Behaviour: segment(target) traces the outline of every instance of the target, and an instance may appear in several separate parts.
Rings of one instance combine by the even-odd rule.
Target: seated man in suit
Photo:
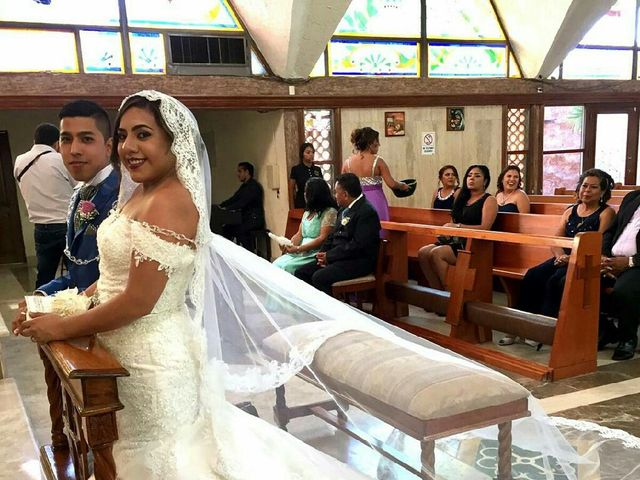
[[[610,323],[601,322],[598,348],[603,348],[607,344],[617,340],[619,342],[612,356],[612,360],[626,360],[633,357],[638,343],[637,334],[640,318],[640,189],[626,195],[612,224],[603,237],[603,252],[602,267],[605,274],[604,282],[614,281],[611,293],[604,296],[602,310],[618,319],[618,328],[616,333]]]
[[[380,223],[377,212],[362,194],[359,178],[350,172],[341,175],[336,179],[335,192],[336,200],[341,209],[338,213],[334,232],[329,236],[316,255],[317,262],[302,266],[295,272],[295,276],[314,286],[320,290],[330,295],[332,284],[336,282],[356,278],[370,274],[374,271],[378,254]]]
[[[64,253],[68,260],[69,268],[67,273],[39,287],[36,293],[44,295],[50,295],[62,290],[75,287],[89,295],[93,295],[95,288],[94,283],[99,277],[98,264],[99,258],[96,239],[97,228],[108,215],[118,199],[119,183],[119,175],[110,162],[112,144],[110,120],[106,112],[99,106],[93,102],[81,100],[66,104],[59,113],[60,125],[60,151],[65,166],[71,176],[79,183],[70,201],[67,225],[66,246]],[[61,397],[58,393],[60,389],[60,383],[53,367],[44,353],[39,349],[40,355],[44,363],[52,424],[52,445],[56,448],[66,448],[68,444],[63,432],[62,407]],[[25,316],[25,305],[22,301],[12,326],[14,331]]]
[[[262,185],[254,179],[254,166],[248,162],[242,162],[238,164],[237,173],[238,178],[242,183],[239,189],[235,192],[233,196],[221,203],[220,207],[230,210],[241,210],[242,223],[235,225],[223,225],[223,236],[228,239],[233,241],[235,239],[245,248],[249,250],[254,250],[251,241],[251,231],[264,229],[265,225],[264,204],[264,193]]]

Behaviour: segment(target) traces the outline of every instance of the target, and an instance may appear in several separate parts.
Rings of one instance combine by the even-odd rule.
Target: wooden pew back
[[[535,203],[560,203],[571,204],[575,203],[575,196],[571,195],[529,195],[530,202]],[[613,196],[608,202],[609,205],[620,205],[624,197],[620,196]]]

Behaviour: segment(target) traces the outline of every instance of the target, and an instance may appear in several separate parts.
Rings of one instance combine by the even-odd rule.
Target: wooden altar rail
[[[386,296],[379,301],[381,315],[384,319],[418,335],[441,344],[446,347],[499,368],[510,370],[533,378],[554,380],[591,372],[596,369],[596,351],[599,308],[600,256],[602,237],[598,232],[580,233],[574,239],[559,237],[430,226],[382,221],[382,227],[389,231],[387,251],[390,258],[388,271],[383,281],[406,286],[408,278],[407,261],[410,236],[462,236],[468,239],[466,249],[459,251],[456,265],[449,268],[448,283],[450,292],[445,321],[452,326],[448,337],[424,328],[402,322],[397,318],[407,314],[407,304]],[[560,310],[554,331],[549,365],[547,366],[481,347],[475,344],[492,340],[492,328],[498,328],[492,317],[501,317],[500,329],[509,333],[506,317],[517,324],[522,313],[502,307],[500,312],[492,312],[492,288],[492,276],[494,272],[494,245],[498,244],[572,248]],[[548,330],[548,325],[542,325],[547,317],[542,317],[541,330]],[[482,324],[476,323],[478,318],[482,318]],[[541,338],[549,333],[541,332]],[[516,333],[523,329],[515,327]]]
[[[115,412],[124,408],[118,397],[117,378],[130,375],[92,336],[65,342],[53,342],[39,346],[54,369],[62,388],[48,390],[48,394],[51,405],[60,405],[61,396],[62,411],[54,407],[51,412],[52,417],[63,417],[69,449],[49,446],[41,446],[41,464],[48,480],[87,480],[93,472],[95,480],[116,480],[116,469],[112,454],[112,445],[118,438]],[[48,387],[55,384],[55,379],[46,378]],[[89,463],[89,450],[92,454],[93,464]]]

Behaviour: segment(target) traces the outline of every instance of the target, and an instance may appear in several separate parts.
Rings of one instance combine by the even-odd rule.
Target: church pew
[[[53,449],[49,444],[41,447],[41,465],[48,479],[65,480],[86,480],[93,474],[96,480],[116,480],[116,468],[112,453],[112,446],[118,437],[115,412],[124,408],[118,397],[117,378],[130,375],[92,336],[63,342],[57,341],[39,346],[51,362],[60,381],[62,389],[58,393],[62,398],[64,411],[51,413],[63,417],[70,450]],[[93,464],[88,460],[93,457]]]
[[[615,189],[618,190],[628,190],[626,191],[636,190],[640,189],[640,186],[636,185],[623,185],[620,183],[616,183],[615,185]]]
[[[535,203],[560,203],[571,204],[576,203],[575,196],[571,195],[529,195],[530,202]],[[617,196],[611,198],[607,203],[610,205],[620,205],[624,197]]]
[[[573,239],[546,235],[522,234],[384,222],[383,227],[389,231],[388,253],[392,263],[384,280],[386,296],[380,303],[380,312],[384,319],[411,332],[465,355],[495,366],[538,379],[555,380],[594,371],[596,367],[596,350],[599,307],[599,267],[602,236],[596,232],[581,233]],[[518,311],[492,304],[492,275],[496,274],[495,243],[538,247],[547,251],[553,246],[572,249],[558,320]],[[466,250],[459,251],[457,264],[448,270],[449,297],[446,312],[446,322],[452,326],[449,337],[402,321],[397,318],[405,315],[409,292],[415,288],[407,284],[408,275],[401,259],[408,256],[409,235],[457,235],[469,238]],[[549,364],[545,365],[515,357],[506,353],[487,349],[475,344],[491,340],[493,329],[529,338],[544,343],[551,343],[551,354]],[[516,268],[505,268],[505,274],[517,278],[525,273]],[[421,295],[431,296],[428,288]]]
[[[620,188],[616,186],[611,192],[612,197],[618,197],[616,196],[624,197],[628,193],[633,190],[634,190],[640,187],[628,186],[630,188]],[[575,195],[574,190],[563,187],[559,187],[554,189],[554,195]]]

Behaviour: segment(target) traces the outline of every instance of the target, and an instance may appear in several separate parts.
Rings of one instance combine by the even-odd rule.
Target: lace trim
[[[151,257],[134,248],[133,251],[133,257],[135,261],[135,266],[138,267],[141,262],[146,261],[150,261],[158,263],[157,271],[163,271],[168,275],[166,276],[171,276],[175,272],[176,268],[161,262],[157,259]]]
[[[142,226],[152,233],[171,237],[184,242],[191,246],[195,248],[197,243],[192,239],[182,234],[176,232],[172,230],[157,226],[144,221],[135,220],[131,218],[119,211],[114,210],[113,213],[116,216],[120,216],[124,218],[128,221]]]
[[[634,436],[622,430],[609,428],[595,423],[583,420],[575,420],[558,417],[549,417],[552,424],[557,427],[569,427],[581,432],[596,432],[603,438],[617,440],[621,441],[626,448],[631,448],[640,450],[640,438]]]
[[[442,201],[444,201],[450,198],[454,195],[456,190],[455,189],[451,191],[451,193],[445,197],[442,197],[441,194],[442,189],[438,189],[437,192],[437,198]]]

